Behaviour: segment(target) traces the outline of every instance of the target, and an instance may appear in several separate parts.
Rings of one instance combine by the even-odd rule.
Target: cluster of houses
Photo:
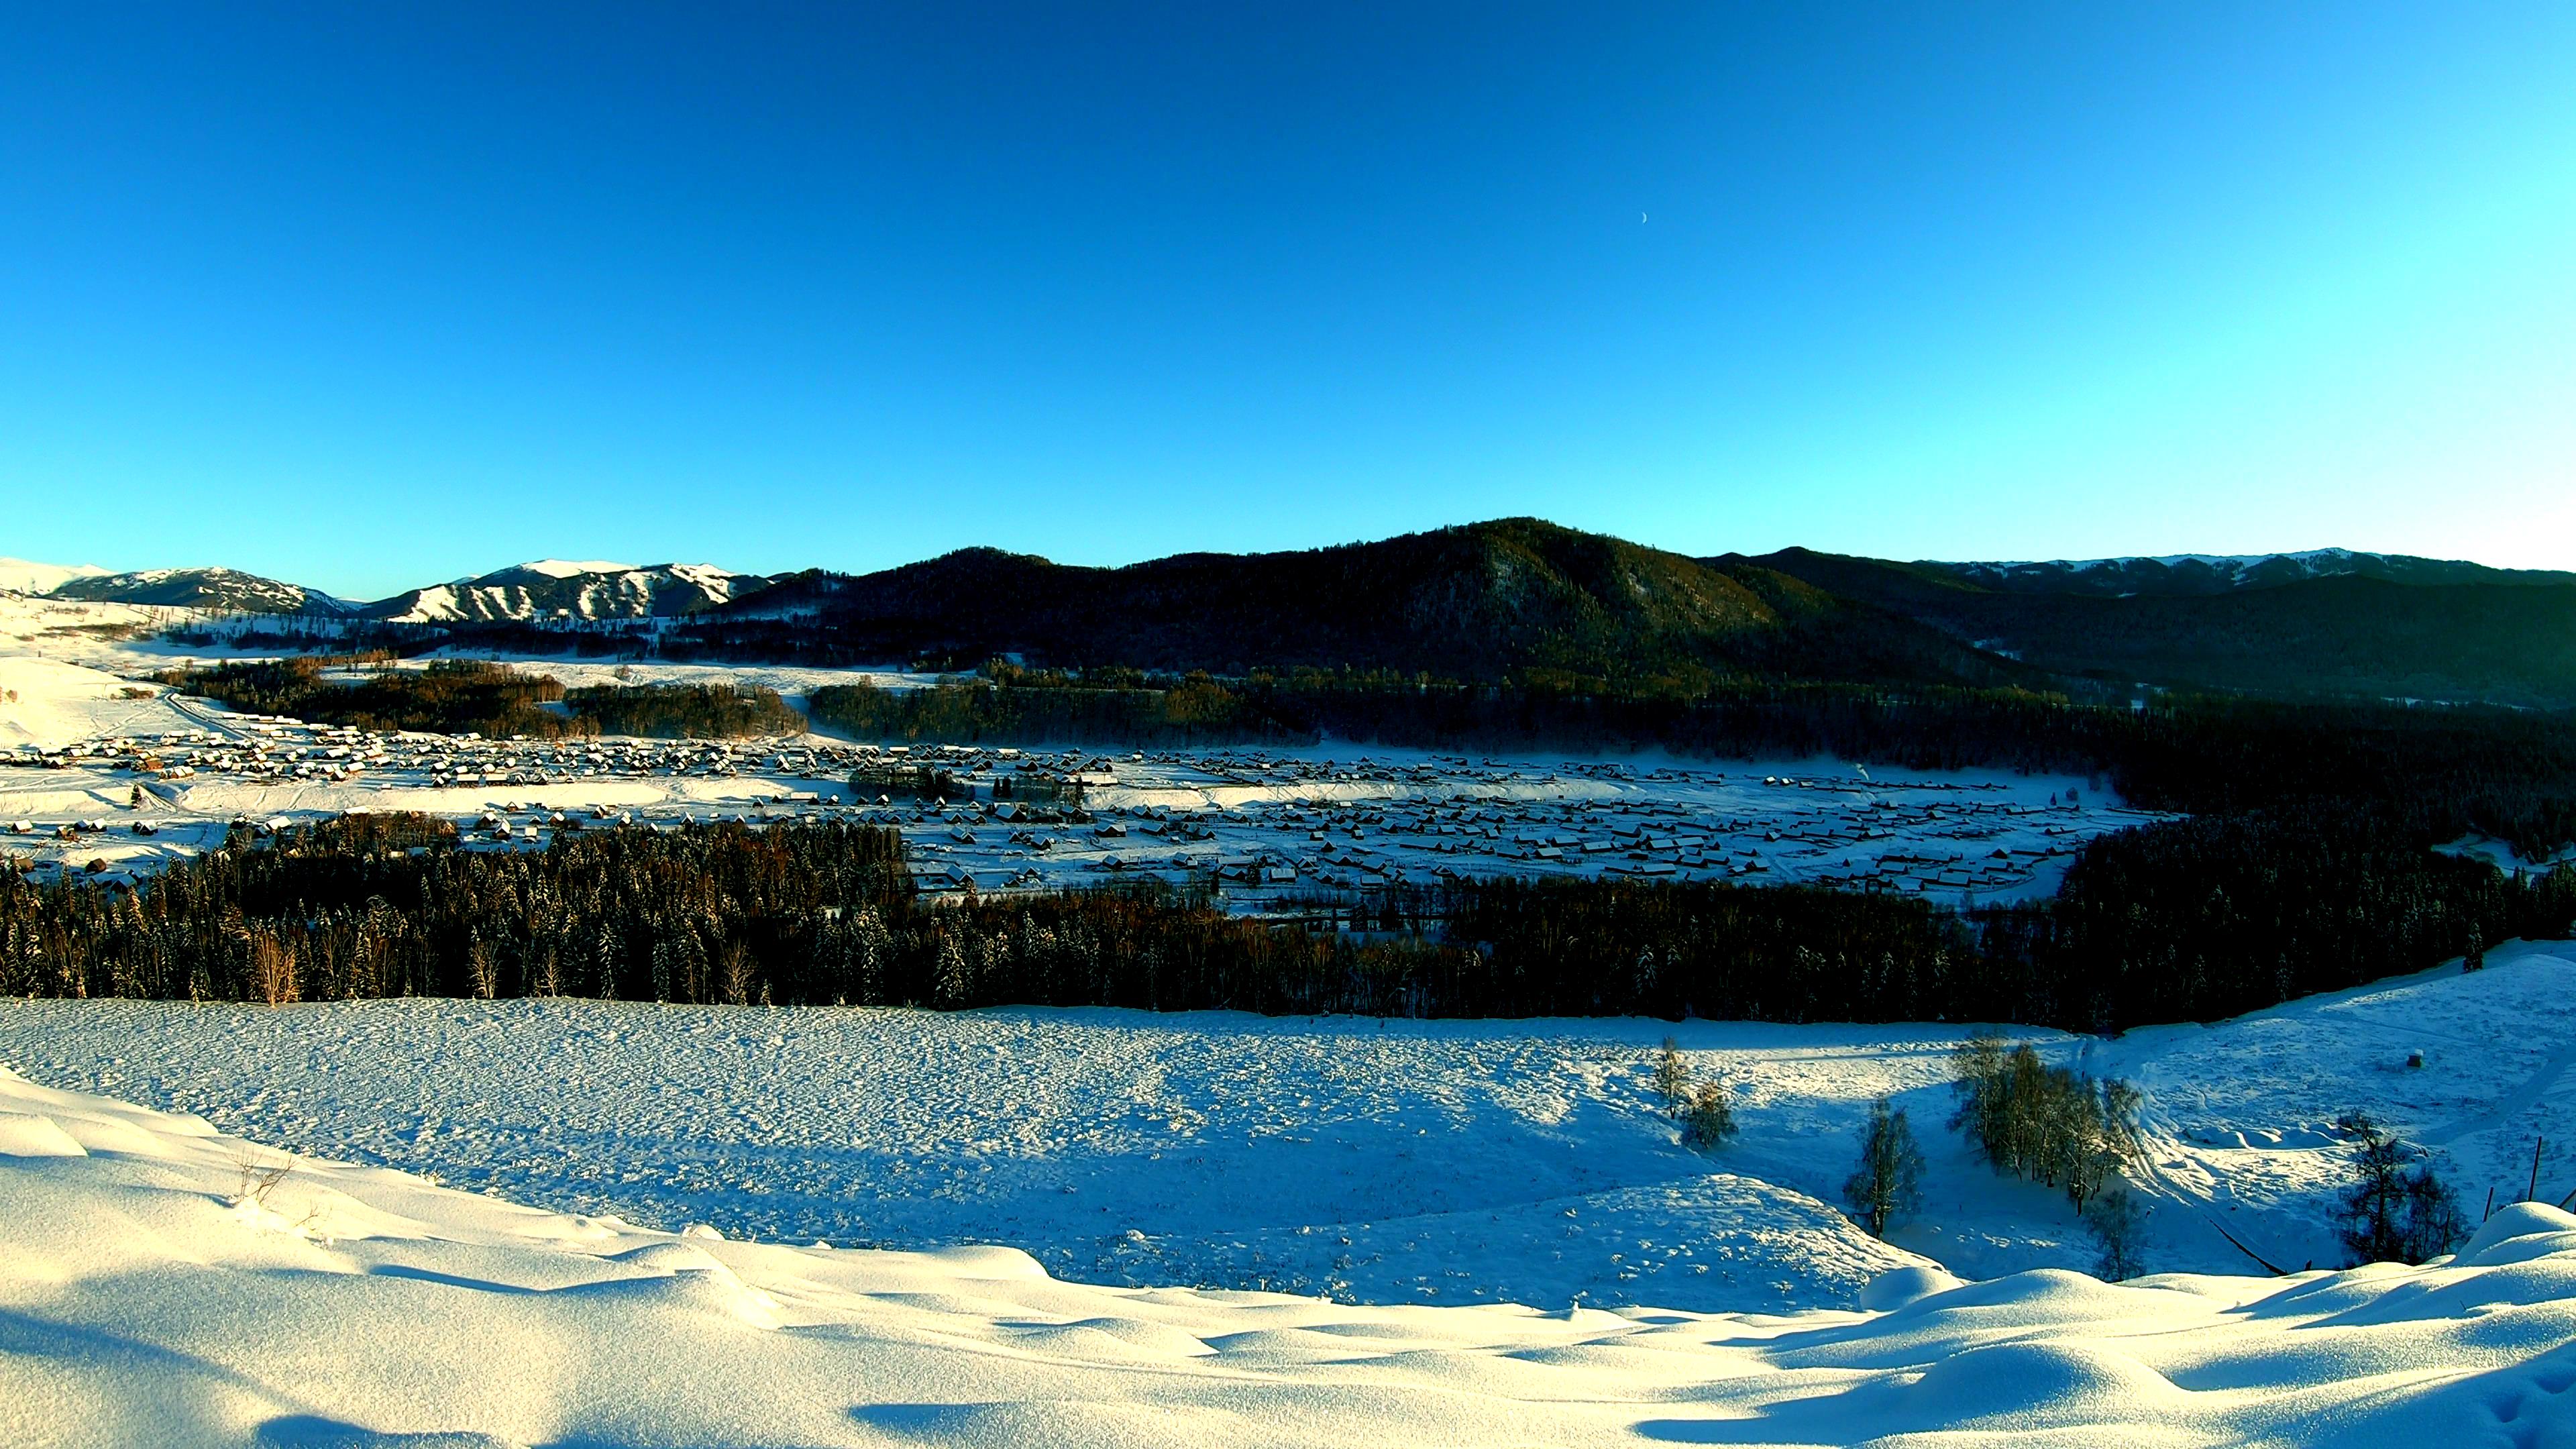
[[[1214,881],[1238,902],[1466,876],[1593,875],[1805,884],[1973,899],[2045,893],[2081,841],[2139,818],[2017,781],[1737,775],[1673,765],[1644,769],[1613,761],[1546,765],[1455,757],[1357,755],[1334,760],[1222,750],[1087,761],[1089,808],[1052,825],[1003,819],[989,801],[871,812],[865,818],[936,826],[910,836],[917,876],[939,891],[1079,883],[1087,873],[1156,872]]]
[[[97,802],[118,801],[116,863],[136,869],[221,839],[230,827],[362,809],[417,809],[450,817],[471,849],[528,849],[567,829],[827,818],[888,825],[904,832],[918,882],[931,892],[1061,887],[1137,872],[1207,881],[1250,909],[1269,898],[1492,875],[1600,875],[1805,884],[1974,898],[2047,891],[2082,841],[2137,819],[2028,780],[1870,778],[1864,771],[1788,774],[1615,761],[1536,762],[1385,751],[1036,751],[968,745],[880,746],[818,740],[506,739],[365,731],[227,714],[218,728],[101,740],[13,757],[18,764],[78,773],[72,808],[11,821],[39,847],[30,859],[66,867],[111,829]],[[23,798],[61,800],[73,779],[38,775]],[[7,818],[10,775],[0,771],[0,818]]]

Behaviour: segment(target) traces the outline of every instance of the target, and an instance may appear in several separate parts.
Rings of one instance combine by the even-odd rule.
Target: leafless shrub
[[[246,1202],[262,1208],[266,1207],[269,1198],[291,1173],[294,1165],[292,1157],[282,1158],[271,1164],[262,1164],[256,1157],[246,1156],[237,1162],[238,1184],[233,1201],[237,1204]]]

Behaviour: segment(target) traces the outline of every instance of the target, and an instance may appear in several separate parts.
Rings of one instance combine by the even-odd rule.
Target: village
[[[1104,751],[923,744],[878,746],[808,735],[749,741],[600,738],[540,740],[365,731],[189,706],[198,728],[100,737],[0,753],[0,855],[32,878],[135,882],[171,860],[219,846],[236,828],[267,834],[297,822],[352,812],[417,812],[453,822],[466,849],[531,849],[568,830],[827,819],[900,828],[918,885],[933,894],[1051,889],[1150,876],[1209,887],[1234,910],[1263,911],[1459,877],[1625,876],[1892,891],[1961,906],[2045,897],[2086,839],[2148,819],[2070,778],[1894,770],[1818,761],[1748,765],[1732,761],[1499,759],[1329,745],[1302,750]]]

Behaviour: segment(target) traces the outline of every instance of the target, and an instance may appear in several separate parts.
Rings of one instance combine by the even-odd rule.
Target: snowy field
[[[187,1112],[265,1145],[395,1167],[539,1205],[676,1229],[700,1221],[738,1238],[921,1249],[982,1242],[1026,1249],[1059,1276],[1107,1284],[1269,1288],[1371,1302],[1638,1305],[1752,1313],[1853,1305],[1874,1273],[1925,1259],[1967,1277],[2092,1265],[2091,1245],[2058,1193],[1996,1177],[1949,1130],[1949,1055],[1962,1029],[1646,1021],[1423,1022],[1019,1009],[963,1013],[415,1000],[271,1008],[109,1001],[0,1003],[0,1058],[40,1082]],[[2152,1168],[2146,1261],[2162,1270],[2244,1272],[2261,1259],[2285,1268],[2339,1263],[2325,1214],[2350,1157],[2330,1123],[2358,1107],[2429,1148],[2471,1217],[2526,1190],[2534,1137],[2558,1144],[2542,1161],[2541,1194],[2552,1202],[2576,1187],[2576,947],[2500,945],[2483,973],[2438,969],[2208,1027],[2150,1028],[2111,1042],[2027,1032],[2051,1057],[2140,1085]],[[1909,1110],[1929,1159],[1924,1211],[1880,1245],[1834,1210],[1869,1101],[1883,1094]],[[1650,1094],[1650,1054],[1669,1031],[1695,1071],[1731,1085],[1743,1131],[1714,1157],[1686,1151]]]
[[[342,1449],[499,1449],[509,1445],[1228,1446],[1425,1444],[2490,1445],[2535,1449],[2576,1442],[2576,1220],[2542,1205],[2506,1208],[2451,1260],[2279,1278],[2165,1275],[2118,1286],[2045,1269],[1967,1285],[1926,1266],[1897,1267],[1870,1283],[1863,1308],[1771,1316],[1637,1309],[1352,1305],[1292,1294],[1069,1284],[1008,1247],[917,1254],[733,1241],[708,1228],[656,1233],[608,1216],[547,1213],[378,1168],[281,1156],[204,1124],[0,1076],[0,1439],[17,1446],[255,1445]]]

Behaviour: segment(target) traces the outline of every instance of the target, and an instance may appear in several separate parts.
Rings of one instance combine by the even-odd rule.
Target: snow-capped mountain
[[[630,565],[605,561],[548,560],[524,563],[480,576],[409,591],[366,607],[367,615],[395,622],[419,623],[623,619],[676,616],[739,597],[768,584],[765,577],[735,573],[709,564]]]
[[[224,567],[196,567],[86,574],[61,581],[49,591],[53,598],[188,608],[218,613],[345,615],[355,606],[317,590]]]
[[[2474,563],[2331,548],[2278,554],[2140,556],[2084,560],[1938,563],[1926,564],[1988,588],[2011,592],[2069,593],[2105,596],[2217,594],[2331,577],[2358,576],[2416,585],[2576,583],[2576,574],[2552,571],[2500,569]]]
[[[0,591],[28,594],[46,594],[72,580],[106,575],[111,571],[95,565],[64,566],[13,558],[0,558]]]

